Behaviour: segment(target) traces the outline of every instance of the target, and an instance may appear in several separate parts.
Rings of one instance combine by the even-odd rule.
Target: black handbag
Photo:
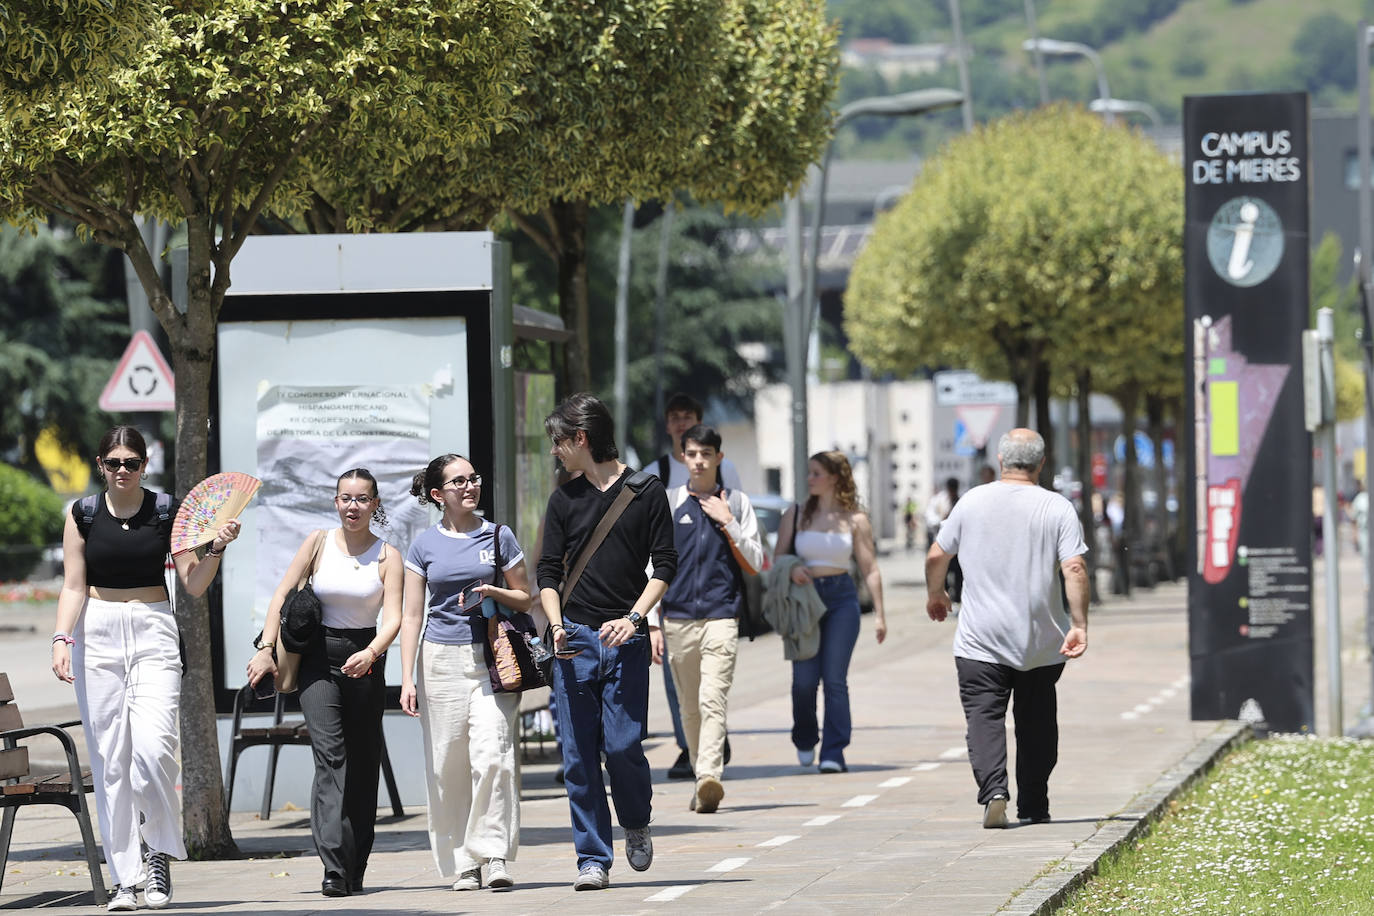
[[[283,648],[290,652],[303,653],[312,645],[319,631],[322,620],[322,605],[312,586],[313,576],[317,568],[326,532],[321,532],[305,575],[298,584],[286,596],[282,605],[279,638]]]

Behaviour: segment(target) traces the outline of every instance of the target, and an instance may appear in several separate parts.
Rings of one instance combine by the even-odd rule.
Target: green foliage
[[[102,274],[109,263],[108,251],[95,245],[57,236],[44,226],[31,235],[0,225],[0,450],[25,469],[37,470],[34,446],[40,431],[50,428],[62,444],[84,454],[108,425],[108,417],[95,403],[129,333],[124,304],[101,295]]]
[[[845,300],[845,328],[856,356],[873,369],[904,374],[923,366],[952,365],[971,367],[990,377],[1011,377],[1027,393],[1035,366],[1050,363],[1063,370],[1082,365],[1144,385],[1146,391],[1181,390],[1182,257],[1182,189],[1176,166],[1139,135],[1121,127],[1108,127],[1086,111],[1060,106],[995,121],[955,140],[928,163],[905,199],[878,220],[873,235],[855,263]]]
[[[1356,87],[1357,59],[1354,40],[1355,28],[1353,23],[1334,13],[1323,13],[1306,20],[1299,29],[1293,40],[1292,47],[1295,74],[1309,91],[1316,92],[1329,85],[1348,92]]]
[[[1343,249],[1340,238],[1333,233],[1327,233],[1312,253],[1309,271],[1310,295],[1310,326],[1316,327],[1317,312],[1323,308],[1331,308],[1333,315],[1333,347],[1335,355],[1337,416],[1339,420],[1357,419],[1364,414],[1364,378],[1362,344],[1363,320],[1358,292],[1357,280],[1353,277],[1344,286],[1339,281]]]
[[[0,58],[10,62],[10,66],[0,68],[0,88],[21,91],[49,88],[57,84],[78,82],[88,77],[95,77],[125,58],[143,38],[155,15],[155,4],[150,0],[34,0],[0,5]]]
[[[4,506],[4,512],[0,512],[0,582],[21,579],[29,573],[40,557],[42,547],[60,540],[63,523],[63,503],[57,493],[25,472],[5,464],[0,464],[0,506]]]

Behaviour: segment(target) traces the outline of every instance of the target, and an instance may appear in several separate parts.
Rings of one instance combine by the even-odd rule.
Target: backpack
[[[78,503],[79,514],[76,520],[78,530],[82,537],[86,539],[98,511],[100,492],[83,497]],[[164,492],[156,493],[155,502],[155,509],[160,524],[165,524],[171,517],[171,494]]]

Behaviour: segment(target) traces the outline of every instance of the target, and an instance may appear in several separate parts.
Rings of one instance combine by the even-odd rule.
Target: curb
[[[1253,735],[1251,725],[1235,720],[1227,720],[1220,723],[1212,734],[1203,739],[1183,758],[1130,803],[1127,808],[1105,820],[1092,835],[1071,854],[1053,865],[1048,873],[1037,879],[997,912],[998,916],[1046,916],[1062,906],[1069,894],[1094,877],[1103,859],[1145,834],[1173,800],[1213,766],[1226,752]]]

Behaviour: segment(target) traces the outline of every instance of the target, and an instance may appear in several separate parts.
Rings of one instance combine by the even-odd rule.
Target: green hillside
[[[1306,90],[1312,94],[1313,107],[1355,108],[1356,26],[1362,16],[1374,23],[1374,0],[1035,0],[1040,36],[1084,43],[1100,51],[1113,97],[1146,102],[1158,110],[1165,123],[1178,123],[1183,95],[1230,91]],[[976,120],[984,120],[1040,102],[1032,56],[1020,48],[1028,33],[1024,0],[961,0],[965,38],[972,50],[970,82]],[[830,0],[830,10],[841,26],[843,41],[877,37],[910,44],[952,42],[948,0]],[[961,127],[958,112],[912,120],[856,124],[837,139],[841,155],[891,158],[909,155]],[[959,87],[956,66],[948,64],[931,74],[882,74],[871,68],[846,68],[837,102],[931,86]],[[1082,57],[1045,58],[1050,100],[1090,101],[1098,94],[1094,66]]]

